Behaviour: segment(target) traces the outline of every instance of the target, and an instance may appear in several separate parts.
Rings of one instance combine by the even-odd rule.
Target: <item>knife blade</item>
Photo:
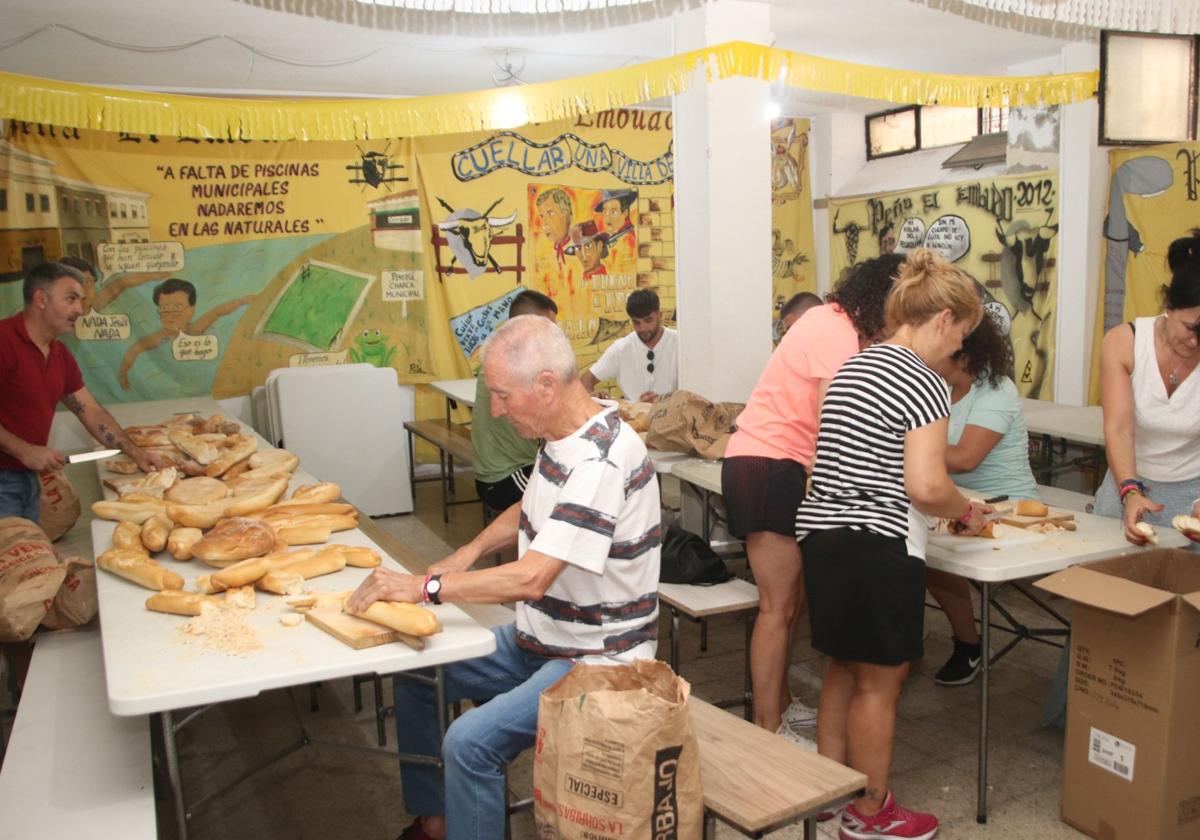
[[[76,453],[68,455],[66,459],[68,464],[73,464],[103,459],[109,458],[121,454],[121,449],[103,449]]]

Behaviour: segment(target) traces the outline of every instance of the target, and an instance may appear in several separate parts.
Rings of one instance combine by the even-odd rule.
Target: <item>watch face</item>
[[[437,579],[431,579],[428,583],[426,588],[428,593],[433,594],[439,593],[441,588],[441,581]]]

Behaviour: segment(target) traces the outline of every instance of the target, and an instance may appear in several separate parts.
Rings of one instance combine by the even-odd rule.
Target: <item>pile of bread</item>
[[[221,592],[227,604],[254,609],[256,590],[281,595],[301,594],[308,579],[337,572],[347,566],[369,568],[380,565],[381,557],[372,548],[326,544],[333,533],[357,528],[359,511],[352,505],[340,501],[341,487],[327,482],[301,486],[284,498],[300,458],[282,449],[257,450],[256,438],[242,433],[240,426],[218,415],[207,419],[185,414],[162,425],[127,428],[137,444],[166,456],[174,465],[146,475],[125,459],[112,459],[104,466],[125,476],[102,481],[119,498],[93,503],[94,515],[118,522],[110,548],[97,558],[97,567],[158,592],[146,601],[147,609],[195,617]],[[219,571],[195,579],[196,592],[184,592],[184,578],[150,556],[165,550],[175,561],[198,560]],[[398,629],[418,636],[437,631],[426,621],[410,621]]]

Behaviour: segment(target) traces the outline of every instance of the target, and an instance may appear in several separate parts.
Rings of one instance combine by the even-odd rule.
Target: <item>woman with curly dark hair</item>
[[[1017,389],[1011,378],[1013,360],[1010,345],[991,317],[985,317],[950,359],[935,368],[951,387],[951,408],[946,465],[955,483],[982,498],[1004,495],[1012,499],[1039,499],[1039,495],[1028,457],[1028,436]],[[950,622],[954,640],[954,653],[934,677],[940,685],[965,685],[974,679],[981,665],[981,649],[968,583],[963,577],[927,568],[927,587]]]
[[[856,264],[838,283],[827,304],[809,309],[785,335],[754,388],[728,446],[722,468],[722,486],[730,532],[746,541],[747,555],[760,593],[759,610],[751,641],[750,660],[756,724],[795,741],[807,740],[796,730],[815,725],[816,712],[791,696],[787,680],[793,623],[803,596],[801,559],[794,533],[794,514],[804,496],[807,479],[813,462],[821,401],[831,379],[846,360],[879,338],[885,327],[884,304],[904,256],[890,255]]]

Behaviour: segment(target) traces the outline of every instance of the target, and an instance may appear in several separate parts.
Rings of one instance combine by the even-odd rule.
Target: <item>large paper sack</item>
[[[38,526],[29,520],[17,517],[0,518],[0,641],[10,642],[27,640],[44,618],[67,574],[67,567],[60,562],[46,536]]]
[[[81,503],[63,469],[55,469],[40,474],[41,489],[40,500],[40,526],[51,541],[57,540],[73,527],[81,513]]]
[[[565,840],[692,840],[701,836],[703,812],[699,754],[686,703],[690,686],[661,661],[643,660],[630,665],[608,666],[579,664],[540,696],[534,764],[534,815],[539,839],[561,838]]]
[[[745,404],[737,403],[714,403],[693,392],[681,390],[672,393],[655,403],[649,417],[646,439],[647,446],[663,451],[694,453],[709,460],[722,459],[729,440],[736,428],[736,421]]]

